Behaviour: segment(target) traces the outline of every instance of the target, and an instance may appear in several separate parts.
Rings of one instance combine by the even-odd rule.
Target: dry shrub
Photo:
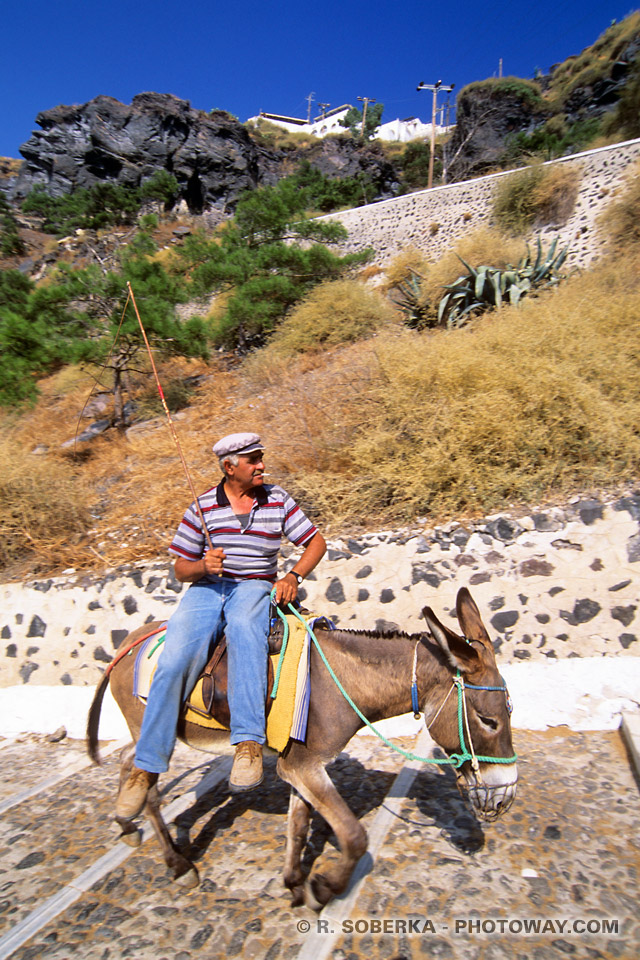
[[[636,478],[640,457],[640,391],[637,374],[640,349],[637,337],[638,271],[632,257],[619,257],[555,289],[461,330],[417,334],[395,324],[383,324],[370,339],[283,358],[268,347],[249,361],[228,370],[222,359],[208,366],[208,376],[190,407],[176,416],[176,428],[197,492],[210,488],[220,477],[210,446],[223,434],[238,430],[256,430],[264,439],[269,477],[289,489],[330,535],[429,516],[432,521],[498,509],[512,502],[528,502],[616,485]],[[20,462],[19,478],[3,484],[1,514],[5,564],[27,543],[33,574],[67,566],[114,565],[162,556],[191,496],[167,427],[161,419],[120,436],[111,431],[86,446],[79,460],[58,453],[39,458],[28,453],[39,439],[53,450],[72,434],[83,399],[79,386],[66,397],[53,388],[34,409],[5,424],[5,463]],[[472,262],[492,260],[490,236],[474,236],[459,248]],[[89,504],[93,531],[82,539]],[[160,366],[161,379],[172,376],[174,366]],[[450,267],[457,276],[459,262],[451,255]]]
[[[416,273],[423,277],[429,269],[427,257],[424,253],[414,246],[410,245],[390,261],[385,268],[386,280],[385,287],[390,289],[410,278],[412,274]]]
[[[364,281],[371,280],[376,277],[379,277],[384,271],[379,265],[371,264],[363,268],[358,275],[360,280]]]
[[[603,229],[613,250],[618,252],[630,247],[637,249],[640,245],[640,163],[636,163],[628,178],[624,191],[619,198],[611,202],[599,219],[599,223]]]
[[[292,311],[270,339],[270,349],[281,356],[289,356],[299,353],[313,352],[367,337],[384,325],[393,321],[394,315],[389,305],[377,291],[355,280],[337,280],[321,284],[313,289]]]
[[[640,351],[636,339],[638,282],[625,267],[604,265],[588,279],[576,278],[559,289],[516,308],[505,307],[499,316],[467,330],[419,336],[408,331],[380,337],[368,347],[370,361],[361,368],[358,395],[342,403],[341,418],[342,441],[329,460],[330,484],[325,472],[309,472],[298,481],[307,502],[320,504],[324,518],[342,517],[362,525],[429,514],[439,517],[491,510],[511,501],[519,502],[627,481],[636,475],[640,459],[640,390],[636,373]],[[342,385],[334,375],[328,409],[335,408]],[[613,308],[611,290],[620,291]]]
[[[564,164],[549,166],[537,166],[520,171],[505,178],[498,184],[494,200],[493,215],[501,229],[517,235],[524,233],[535,226],[560,225],[567,221],[574,209],[580,183],[581,172],[578,168]]]
[[[29,562],[33,571],[67,565],[77,553],[79,540],[90,524],[88,489],[78,470],[68,464],[28,452],[22,444],[6,436],[0,439],[0,455],[4,464],[0,484],[0,564],[5,568],[8,564]]]
[[[545,174],[536,185],[533,194],[533,204],[536,211],[534,223],[541,225],[561,225],[567,222],[574,209],[579,190],[582,173],[582,169],[574,165],[558,164],[553,166],[545,167]]]

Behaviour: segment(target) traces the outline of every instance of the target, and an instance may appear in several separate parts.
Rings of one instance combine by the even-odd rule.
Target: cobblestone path
[[[516,732],[520,779],[517,801],[502,822],[480,826],[458,793],[451,772],[430,766],[420,770],[406,796],[392,807],[386,798],[403,759],[369,737],[357,737],[329,769],[340,791],[367,827],[389,806],[390,829],[346,916],[339,900],[317,916],[306,908],[292,909],[282,883],[288,788],[275,777],[275,760],[268,760],[266,782],[249,797],[229,796],[225,781],[176,818],[175,832],[200,871],[201,885],[188,892],[170,883],[154,839],[149,840],[53,916],[14,950],[8,938],[12,931],[110,851],[121,846],[109,827],[119,771],[115,754],[101,768],[87,767],[6,810],[0,819],[0,958],[63,960],[74,956],[87,960],[195,960],[221,957],[302,958],[409,960],[428,956],[468,960],[620,958],[635,960],[640,954],[640,847],[638,786],[619,733],[575,733],[560,727],[545,733]],[[84,749],[80,742],[27,739],[24,743],[0,744],[1,803],[78,762]],[[167,803],[196,785],[212,762],[204,755],[180,747],[165,782]],[[306,862],[335,855],[332,833],[319,818],[314,818]],[[525,930],[538,923],[538,933]]]

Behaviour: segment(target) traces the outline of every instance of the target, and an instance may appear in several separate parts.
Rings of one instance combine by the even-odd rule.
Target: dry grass
[[[395,315],[390,305],[379,292],[358,281],[342,279],[323,283],[313,289],[290,313],[270,339],[268,351],[282,357],[288,357],[300,353],[310,353],[365,338],[384,325],[394,321]]]
[[[259,118],[255,124],[245,125],[250,136],[260,144],[272,149],[286,150],[293,151],[306,147],[310,147],[319,142],[318,138],[307,132],[301,131],[290,131],[264,118]]]
[[[368,365],[360,351],[359,398],[336,410],[336,373],[333,380],[333,419],[341,422],[342,442],[330,470],[331,484],[326,484],[326,472],[303,476],[302,483],[308,502],[321,503],[324,515],[366,524],[425,515],[440,517],[494,509],[508,502],[536,499],[591,485],[606,485],[635,477],[640,459],[640,390],[637,377],[638,349],[635,333],[638,314],[638,280],[623,268],[610,266],[588,280],[579,278],[534,302],[511,308],[464,331],[423,335],[400,333],[369,348]],[[622,291],[612,311],[611,289]],[[353,354],[344,369],[356,367]]]
[[[613,486],[635,479],[640,459],[640,389],[638,382],[638,257],[619,257],[515,309],[508,307],[464,330],[417,334],[393,323],[382,325],[371,338],[283,358],[269,348],[233,369],[221,360],[206,366],[177,361],[159,368],[163,380],[203,370],[209,374],[189,408],[178,415],[176,426],[196,490],[205,490],[219,479],[210,445],[224,433],[242,429],[258,431],[264,439],[271,478],[289,488],[329,534],[429,517],[429,522],[481,513],[505,506]],[[5,462],[16,465],[0,507],[5,576],[51,572],[62,568],[116,565],[163,555],[190,496],[168,429],[161,418],[121,437],[111,431],[81,449],[75,459],[59,445],[72,435],[90,383],[65,375],[47,381],[36,409],[2,423]],[[470,237],[460,251],[474,262],[493,260],[494,235]],[[443,281],[460,271],[458,260],[452,256],[429,270]],[[47,444],[49,453],[37,457],[31,452],[38,442]],[[507,260],[517,259],[517,250],[501,250]]]
[[[606,208],[599,221],[607,237],[612,250],[619,253],[640,247],[640,163],[636,163],[628,176],[625,188],[618,199],[611,202]]]
[[[640,32],[640,12],[636,11],[621,21],[612,23],[596,42],[583,50],[579,55],[570,57],[557,67],[551,76],[549,87],[545,94],[545,99],[560,108],[575,89],[592,83],[611,74],[612,68],[630,40]]]
[[[424,252],[412,245],[404,249],[386,265],[384,273],[386,278],[385,288],[390,289],[398,284],[407,280],[415,273],[423,277],[428,273],[429,263]]]
[[[581,173],[575,166],[556,165],[552,166],[536,166],[515,173],[503,179],[496,189],[493,211],[494,218],[501,229],[517,235],[524,233],[536,226],[559,225],[566,223],[574,209],[579,189]]]
[[[78,470],[67,464],[27,452],[16,440],[5,436],[0,439],[0,456],[4,465],[0,482],[0,566],[5,567],[30,557],[32,573],[58,567],[67,567],[78,554],[78,541],[89,527],[89,490]],[[84,546],[80,552],[87,553]]]

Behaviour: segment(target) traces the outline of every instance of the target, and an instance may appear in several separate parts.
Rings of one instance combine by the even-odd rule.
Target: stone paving
[[[489,960],[505,957],[550,958],[635,958],[640,954],[638,787],[619,732],[579,733],[559,728],[544,732],[516,732],[520,779],[517,801],[502,822],[481,826],[458,794],[450,771],[428,767],[419,772],[347,920],[331,926],[306,908],[291,909],[282,881],[288,788],[275,777],[275,760],[268,759],[266,783],[248,798],[231,797],[223,783],[178,818],[175,831],[200,870],[201,885],[188,893],[171,883],[152,838],[10,956],[20,960],[43,957],[59,960],[73,956],[96,960],[133,956],[151,960],[227,957],[294,958],[304,949],[337,960],[365,957],[399,960],[426,956]],[[6,812],[0,820],[0,936],[115,844],[110,823],[117,782],[117,760],[111,756],[102,768],[88,767],[53,788]],[[372,737],[356,737],[330,769],[339,789],[365,825],[370,825],[403,762]],[[79,758],[83,746],[76,742],[51,743],[31,737],[0,750],[2,800]],[[210,763],[206,756],[180,747],[168,776],[167,801],[195,784]],[[315,816],[306,860],[335,856],[331,831]],[[547,920],[547,932],[522,935],[519,921]],[[596,925],[618,921],[617,932],[594,932]],[[567,926],[577,921],[592,932],[575,932]]]

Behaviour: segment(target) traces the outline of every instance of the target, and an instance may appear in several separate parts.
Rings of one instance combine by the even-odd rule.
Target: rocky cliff
[[[470,84],[461,90],[456,102],[456,127],[445,149],[448,183],[487,173],[504,166],[510,140],[517,134],[532,135],[553,118],[556,132],[590,121],[596,121],[615,110],[632,79],[638,75],[640,50],[640,17],[635,13],[622,23],[613,26],[581,54],[551,67],[548,74],[538,76],[532,81],[514,77],[494,78]],[[568,142],[566,153],[576,152],[586,144]],[[624,133],[624,129],[616,130],[615,126],[609,133]],[[592,136],[597,132],[594,126]]]
[[[25,160],[11,188],[12,199],[19,200],[38,184],[54,197],[104,181],[136,186],[162,168],[174,175],[180,187],[180,197],[194,214],[217,208],[222,214],[233,208],[236,198],[244,190],[271,183],[286,175],[302,157],[298,151],[267,150],[251,137],[246,127],[224,111],[203,112],[192,108],[189,102],[168,94],[141,93],[128,106],[108,96],[100,96],[82,105],[60,106],[39,113],[35,121],[40,127],[20,149]],[[347,137],[323,141],[304,157],[329,177],[353,176],[364,171],[373,180],[380,197],[390,196],[397,180],[394,169],[375,148],[361,149]]]
[[[500,167],[508,138],[519,132],[530,133],[551,115],[534,84],[515,78],[508,77],[500,80],[489,80],[469,85],[460,92],[456,107],[456,126],[450,142],[446,145],[447,177],[448,181],[458,181],[492,171]]]

